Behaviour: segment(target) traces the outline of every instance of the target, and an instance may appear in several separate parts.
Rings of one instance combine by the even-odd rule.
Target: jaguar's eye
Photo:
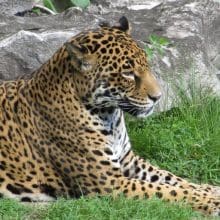
[[[135,80],[135,76],[134,72],[123,72],[122,75],[123,77],[131,80]]]

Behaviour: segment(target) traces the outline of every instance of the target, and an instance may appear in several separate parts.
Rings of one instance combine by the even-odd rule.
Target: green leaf
[[[149,37],[150,42],[153,44],[158,44],[159,40],[159,36],[155,35],[156,34],[151,34]]]
[[[145,52],[147,55],[148,60],[150,61],[153,57],[153,51],[154,53],[153,49],[149,48],[150,47],[145,47]]]
[[[170,43],[169,40],[163,37],[160,37],[159,40],[159,44],[162,46],[166,46]]]
[[[81,8],[84,9],[89,6],[90,2],[90,0],[70,0],[73,5]]]
[[[40,15],[41,12],[39,8],[34,8],[33,7],[32,12],[38,15]]]
[[[161,46],[165,46],[169,44],[170,43],[169,40],[163,37],[158,36],[154,34],[151,34],[149,37],[150,43],[153,44],[160,45]]]
[[[158,52],[161,56],[163,56],[165,51],[164,50],[162,47],[158,47],[156,48]]]
[[[147,53],[150,58],[149,58],[150,60],[153,56],[153,54],[157,53],[162,56],[164,55],[165,51],[165,47],[170,44],[170,41],[166,38],[158,36],[154,34],[151,34],[148,39],[149,39],[149,41],[151,45],[151,50],[150,50],[146,48],[145,47],[146,55]]]
[[[51,10],[55,12],[57,12],[57,11],[54,5],[52,0],[43,0],[43,2],[44,6]]]

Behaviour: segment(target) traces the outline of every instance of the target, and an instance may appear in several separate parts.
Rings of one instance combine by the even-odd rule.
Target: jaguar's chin
[[[153,105],[152,107],[145,109],[141,110],[138,112],[137,113],[136,117],[140,118],[144,118],[149,116],[153,113],[154,109]]]
[[[154,109],[154,106],[148,107],[141,107],[132,105],[122,106],[124,105],[120,106],[121,109],[125,112],[126,112],[135,117],[142,118],[144,118],[152,114]]]

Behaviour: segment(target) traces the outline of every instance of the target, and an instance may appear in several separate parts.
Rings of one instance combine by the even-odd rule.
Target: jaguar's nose
[[[155,95],[148,95],[149,98],[154,102],[155,102],[159,101],[162,95],[160,92],[159,94]]]

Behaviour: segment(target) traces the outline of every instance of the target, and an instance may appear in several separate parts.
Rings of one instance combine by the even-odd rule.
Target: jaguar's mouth
[[[142,106],[144,107],[138,106],[129,102],[125,103],[127,104],[123,103],[119,104],[119,107],[125,112],[126,112],[135,117],[146,117],[152,114],[154,109],[154,106],[153,105],[147,106]]]

